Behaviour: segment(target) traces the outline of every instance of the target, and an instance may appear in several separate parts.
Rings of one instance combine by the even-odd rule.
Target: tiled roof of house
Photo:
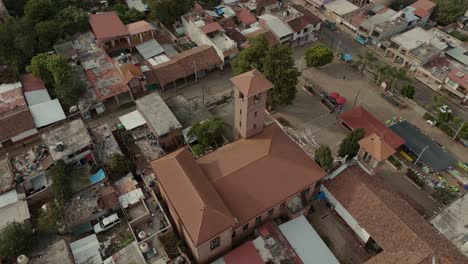
[[[381,140],[381,138],[374,133],[370,134],[372,135],[367,136],[359,141],[359,145],[368,153],[373,157],[379,161],[381,161],[385,160],[396,152],[396,151],[385,142]]]
[[[27,106],[21,106],[14,110],[0,115],[0,142],[7,140],[24,132],[34,129],[35,125],[30,112]]]
[[[268,90],[273,88],[273,84],[261,73],[258,70],[254,69],[244,73],[231,78],[231,82],[241,91],[243,95],[249,97]]]
[[[207,34],[218,31],[221,31],[222,29],[221,25],[217,22],[214,22],[207,24],[199,28],[206,34]]]
[[[337,200],[353,217],[366,232],[373,238],[383,251],[365,263],[398,263],[402,264],[435,263],[467,263],[468,259],[459,252],[457,248],[436,230],[403,199],[379,178],[367,174],[358,166],[353,166],[346,169],[333,179],[324,182],[325,186]]]
[[[231,222],[231,226],[239,226],[313,184],[324,177],[325,173],[276,123],[265,128],[263,132],[253,137],[239,140],[231,144],[226,145],[202,157],[195,161],[188,150],[183,149],[150,163],[169,199],[195,244],[199,244],[227,229],[230,221],[224,208],[228,209],[231,217],[237,219],[237,223]],[[205,194],[210,201],[224,204],[205,205],[204,199],[197,197]],[[199,208],[222,208],[211,212]],[[200,226],[208,228],[203,232],[199,231]],[[217,225],[211,222],[218,218]]]
[[[97,14],[89,14],[89,22],[95,36],[98,41],[104,41],[125,36],[129,34],[127,29],[120,19],[116,13],[117,12],[105,12]]]
[[[250,25],[256,22],[257,22],[256,17],[251,14],[249,10],[245,9],[241,9],[236,15],[241,22],[245,25]]]
[[[363,128],[366,136],[370,135],[374,133],[384,140],[386,143],[394,149],[396,149],[404,143],[404,140],[378,120],[372,114],[367,111],[362,107],[358,107],[342,114],[338,118],[344,122],[344,123],[352,129]]]
[[[447,77],[458,84],[463,87],[468,87],[468,72],[465,72],[459,68],[454,68],[448,75]]]
[[[210,69],[221,64],[222,63],[216,52],[211,46],[203,45],[191,49],[178,54],[171,58],[171,60],[153,67],[152,68],[158,83],[161,85],[165,85],[169,83],[185,77],[193,75],[195,71],[200,71]]]
[[[20,80],[22,84],[23,90],[25,92],[29,92],[39,90],[45,90],[46,88],[44,85],[43,81],[39,78],[30,73],[26,74],[24,74],[20,75]]]
[[[130,35],[136,35],[144,32],[151,31],[155,30],[155,28],[149,23],[143,20],[128,24],[125,26]]]
[[[258,36],[262,36],[267,40],[269,48],[270,47],[271,47],[279,43],[279,42],[272,32],[268,30],[261,28],[260,29],[245,35],[246,38],[248,39],[253,38]]]
[[[288,25],[295,31],[293,32],[299,32],[303,30],[306,26],[310,24],[315,26],[317,24],[322,22],[322,20],[318,17],[303,7],[299,5],[291,5],[292,7],[298,11],[303,14],[303,15],[287,21]]]
[[[151,164],[157,175],[160,185],[167,197],[170,203],[175,209],[190,237],[194,244],[198,245],[212,238],[216,235],[232,226],[235,222],[234,218],[226,207],[218,193],[198,165],[192,156],[191,152],[186,147],[179,150],[152,162]]]
[[[136,78],[142,78],[143,76],[143,74],[140,68],[131,63],[127,63],[120,66],[119,69],[124,80],[127,84],[131,79]]]

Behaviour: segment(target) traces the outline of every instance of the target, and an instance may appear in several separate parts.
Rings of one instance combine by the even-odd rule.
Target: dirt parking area
[[[307,217],[313,227],[322,238],[338,260],[343,264],[357,264],[365,262],[371,258],[367,253],[359,240],[354,236],[353,232],[331,209],[327,207],[325,201],[314,201],[313,206],[315,211]]]

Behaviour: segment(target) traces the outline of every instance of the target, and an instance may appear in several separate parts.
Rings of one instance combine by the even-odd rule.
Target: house
[[[43,83],[41,79],[34,76],[30,73],[26,74],[23,74],[19,76],[22,84],[24,95],[29,106],[29,109],[36,127],[37,128],[41,128],[66,119],[66,117],[61,105],[58,99],[51,100],[48,92]]]
[[[466,248],[468,241],[466,235],[468,232],[468,227],[466,224],[466,219],[468,219],[468,196],[464,194],[463,196],[453,202],[453,203],[446,207],[439,213],[432,218],[430,222],[445,238],[449,240],[468,258],[468,249]]]
[[[37,252],[33,253],[29,256],[29,264],[45,264],[54,263],[73,264],[74,262],[72,258],[72,254],[67,242],[63,239],[59,239],[61,240],[56,241],[49,245],[44,249]]]
[[[126,25],[124,25],[116,13],[112,11],[113,12],[106,12],[89,15],[89,22],[93,33],[96,39],[96,43],[102,48],[107,51],[116,51],[135,47],[136,45],[153,38],[155,29],[152,25],[145,21],[139,21]]]
[[[320,28],[322,20],[304,7],[300,5],[293,4],[288,6],[285,12],[283,12],[283,19],[286,20],[289,26],[294,32],[293,36],[291,41],[293,45],[299,45],[311,41],[317,40],[317,33]]]
[[[352,131],[359,128],[363,128],[365,133],[365,137],[371,136],[373,133],[377,136],[388,145],[393,149],[397,149],[405,143],[403,139],[377,119],[376,117],[362,107],[357,107],[342,114],[338,116],[339,122],[340,120],[342,126],[348,130]]]
[[[320,188],[336,214],[351,228],[364,247],[373,249],[376,254],[365,263],[396,263],[407,264],[422,263],[466,263],[468,259],[448,240],[433,227],[405,200],[378,177],[367,174],[360,166],[345,164],[326,177]]]
[[[187,148],[183,148],[150,162],[157,178],[160,193],[167,204],[179,235],[185,240],[188,248],[199,263],[206,263],[220,257],[253,231],[257,226],[281,216],[293,218],[300,215],[309,208],[309,204],[315,184],[325,176],[324,172],[276,123],[263,128],[267,92],[273,86],[257,69],[232,78],[235,97],[235,135],[239,139],[197,159],[195,159]],[[284,180],[287,174],[288,180]]]
[[[11,165],[9,160],[7,158],[0,160],[0,231],[10,222],[15,221],[21,223],[29,223],[30,215],[25,193],[17,191],[16,188],[15,177],[12,171]]]
[[[468,49],[462,46],[459,46],[447,51],[446,54],[447,55],[455,60],[465,67],[466,66],[468,66]]]
[[[146,121],[150,129],[155,135],[160,146],[166,150],[175,149],[182,144],[183,140],[182,133],[182,126],[158,93],[152,93],[135,101],[139,112]]]
[[[371,173],[375,173],[375,171],[381,162],[385,161],[391,156],[396,153],[396,150],[394,149],[382,139],[374,133],[358,141],[360,148],[358,152],[357,157],[359,164],[363,166],[365,170]]]
[[[234,249],[222,257],[210,264],[241,264],[246,263],[253,264],[276,263],[295,263],[299,264],[306,263],[316,263],[338,264],[338,261],[319,235],[303,215],[278,225],[274,222],[270,222],[262,226],[256,230],[257,238],[250,240]]]
[[[0,84],[0,123],[2,124],[0,127],[0,147],[10,145],[14,143],[31,137],[37,134],[37,130],[32,116],[22,91],[22,86],[20,82],[8,84]]]
[[[74,259],[74,263],[79,264],[102,264],[103,262],[102,257],[100,253],[101,246],[97,238],[96,234],[93,234],[78,240],[71,243],[70,244],[71,251]]]
[[[433,60],[439,57],[442,50],[444,50],[448,47],[447,44],[438,39],[429,31],[427,31],[419,27],[416,27],[399,35],[392,37],[389,45],[385,52],[385,56],[389,56],[393,57],[393,62],[399,64],[404,67],[411,67],[413,70],[420,66],[424,65],[428,62]]]
[[[320,9],[324,8],[324,5],[330,2],[335,1],[333,0],[306,0],[306,4],[309,4],[318,9]]]
[[[256,17],[247,9],[242,8],[240,11],[236,12],[236,16],[240,23],[240,27],[244,29],[254,27],[256,27],[258,24]]]
[[[178,87],[178,82],[183,82],[184,85],[187,85],[187,80],[195,79],[195,82],[198,82],[198,78],[204,76],[207,72],[216,68],[217,67],[222,68],[222,61],[213,47],[208,45],[202,45],[180,53],[172,57],[168,61],[147,66],[148,70],[144,71],[144,75],[146,76],[148,84],[157,84],[163,92],[167,87],[167,85],[172,83],[174,87]]]
[[[181,17],[182,24],[186,35],[199,46],[206,45],[213,47],[221,60],[223,65],[230,61],[232,59],[237,56],[238,52],[237,43],[228,37],[219,23],[214,20],[211,16],[206,14],[201,6],[198,5],[197,9],[192,12]]]
[[[451,70],[449,74],[447,76],[444,83],[443,87],[447,90],[459,97],[465,102],[468,100],[468,72],[460,68],[456,68],[452,70]]]
[[[98,155],[100,161],[105,165],[110,165],[112,156],[115,154],[123,154],[108,124],[105,124],[94,128],[90,131],[95,144],[96,151],[97,157]]]
[[[323,4],[324,9],[325,9],[327,14],[338,23],[341,23],[342,19],[345,15],[358,9],[359,9],[359,7],[355,5],[350,1],[344,0],[335,0],[331,1],[321,1],[323,2],[327,2]]]
[[[293,38],[294,34],[293,30],[290,28],[288,24],[279,18],[273,15],[269,14],[265,14],[258,17],[259,19],[259,23],[261,27],[270,31],[271,31],[276,38],[279,43],[286,43],[290,42]]]
[[[85,164],[89,162],[95,163],[94,152],[95,148],[90,135],[86,126],[81,119],[77,119],[60,126],[41,135],[41,137],[47,147],[50,154],[54,162],[61,160],[68,164],[74,163]]]
[[[279,43],[279,41],[277,40],[275,35],[269,30],[267,30],[263,28],[257,27],[259,28],[256,28],[252,31],[247,32],[243,32],[243,33],[247,39],[250,39],[260,36],[264,37],[267,41],[269,47],[271,47]],[[243,45],[244,48],[246,48],[251,44],[248,42]]]

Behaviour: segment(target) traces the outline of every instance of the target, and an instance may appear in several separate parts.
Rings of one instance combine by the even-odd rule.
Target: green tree
[[[373,53],[369,51],[365,51],[365,53],[364,54],[360,54],[358,55],[358,59],[355,64],[356,64],[357,68],[360,72],[362,72],[367,69],[367,70],[372,69],[375,64],[376,59]]]
[[[199,2],[204,8],[208,9],[212,9],[217,6],[221,4],[222,1],[220,0],[200,0]]]
[[[89,28],[88,17],[87,13],[82,9],[78,8],[74,6],[69,6],[64,9],[60,10],[57,14],[54,20],[59,23],[62,31],[62,35],[72,35],[78,32],[84,32]]]
[[[34,242],[34,236],[32,231],[30,227],[26,224],[15,222],[10,222],[1,230],[0,237],[0,256],[7,257],[15,258],[21,254],[27,254],[31,249]]]
[[[145,16],[144,13],[139,11],[134,8],[128,8],[128,6],[124,4],[119,3],[112,6],[112,9],[117,12],[118,15],[124,24],[128,24],[134,22],[142,20]]]
[[[26,4],[24,8],[24,13],[25,17],[36,23],[43,21],[52,19],[55,14],[55,11],[53,6],[52,5],[50,0],[29,0]]]
[[[86,90],[86,85],[78,76],[74,71],[67,80],[63,82],[59,82],[55,87],[55,93],[56,97],[60,99],[65,105],[70,106],[75,105],[79,99],[83,95]]]
[[[12,64],[17,66],[20,68],[24,67],[34,53],[35,49],[35,43],[32,23],[26,19],[17,19],[10,17],[2,24],[0,24],[0,63]]]
[[[39,232],[43,234],[47,234],[56,233],[58,230],[61,219],[59,207],[53,202],[47,204],[46,210],[41,209],[37,220],[37,227]]]
[[[432,101],[431,105],[430,105],[432,109],[436,109],[446,104],[445,99],[443,96],[435,95],[433,95],[432,100]]]
[[[147,0],[150,11],[150,16],[154,19],[158,19],[164,24],[169,26],[172,25],[175,21],[179,20],[181,16],[191,11],[194,5],[195,1],[193,0]]]
[[[277,45],[269,49],[264,59],[263,72],[266,78],[271,81],[274,86],[268,93],[267,102],[270,107],[279,107],[291,104],[295,97],[297,91],[296,89],[297,79],[300,75],[299,71],[295,68],[293,59],[292,48],[287,45],[283,44],[281,45]]]
[[[193,125],[188,134],[189,138],[196,138],[199,146],[195,147],[197,153],[194,155],[199,154],[204,154],[210,147],[215,149],[219,147],[224,140],[224,135],[226,131],[226,127],[224,123],[221,119],[217,118],[213,118]]]
[[[459,131],[457,137],[458,138],[465,140],[468,140],[468,123],[466,122],[464,122],[462,127],[462,125],[457,126],[457,132],[459,128]]]
[[[332,168],[333,162],[333,157],[330,148],[327,146],[322,145],[317,149],[316,149],[314,154],[315,160],[315,161],[323,170],[327,172],[328,171]]]
[[[204,146],[201,144],[196,144],[192,146],[191,149],[192,152],[195,157],[199,157],[204,155],[208,149]]]
[[[235,75],[238,75],[248,71],[254,68],[262,72],[263,68],[264,59],[268,50],[268,43],[264,36],[259,36],[249,40],[250,46],[246,49],[242,50],[236,58],[231,62],[231,66]]]
[[[435,199],[441,203],[441,204],[446,205],[450,204],[451,202],[457,198],[457,194],[455,192],[448,188],[438,188],[432,195]]]
[[[414,86],[410,85],[412,84],[406,84],[400,91],[401,95],[410,99],[412,99],[414,98],[415,90]]]
[[[319,45],[306,49],[305,53],[305,57],[306,65],[309,67],[318,67],[323,66],[332,62],[334,57],[333,52],[332,50],[328,48],[323,45]]]
[[[454,22],[466,12],[468,4],[466,0],[435,0],[436,4],[436,7],[433,13],[432,18],[439,24],[443,26],[449,25]]]
[[[3,0],[4,3],[6,8],[11,16],[19,16],[23,15],[24,7],[27,1],[28,0]]]
[[[121,174],[129,172],[133,169],[133,164],[130,159],[123,155],[118,153],[115,153],[111,155],[110,160],[110,164],[109,164],[112,171],[116,173],[121,173]]]
[[[47,50],[51,48],[58,39],[62,37],[62,33],[60,29],[61,25],[60,23],[55,21],[56,20],[46,20],[48,21],[43,21],[36,24],[35,29],[36,34],[38,42],[39,47],[40,46],[41,50]]]
[[[17,81],[17,77],[18,69],[15,65],[7,65],[3,66],[0,66],[0,84],[3,83],[13,83],[13,82]]]
[[[344,157],[347,155],[348,158],[354,158],[357,154],[359,150],[360,147],[358,141],[362,139],[363,138],[365,134],[364,129],[360,128],[353,130],[341,143],[338,153],[339,157]]]
[[[73,195],[72,180],[74,175],[76,175],[77,169],[73,165],[67,164],[66,165],[64,161],[60,160],[53,166],[47,171],[52,179],[52,184],[51,188],[54,195],[60,206],[63,206]]]

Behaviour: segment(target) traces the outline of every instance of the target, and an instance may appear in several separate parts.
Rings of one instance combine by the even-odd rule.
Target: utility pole
[[[352,109],[354,109],[359,96],[361,91],[361,88],[359,89],[354,101]]]
[[[455,140],[462,128],[464,127],[465,121],[461,124],[461,125],[459,129],[457,131],[452,139],[453,140]]]
[[[427,146],[429,145],[425,146],[414,163],[413,164],[411,168],[415,168],[414,167],[417,163],[423,154],[424,152],[429,146]]]
[[[339,40],[336,53],[337,55],[339,52],[340,47],[341,43],[341,40]]]

